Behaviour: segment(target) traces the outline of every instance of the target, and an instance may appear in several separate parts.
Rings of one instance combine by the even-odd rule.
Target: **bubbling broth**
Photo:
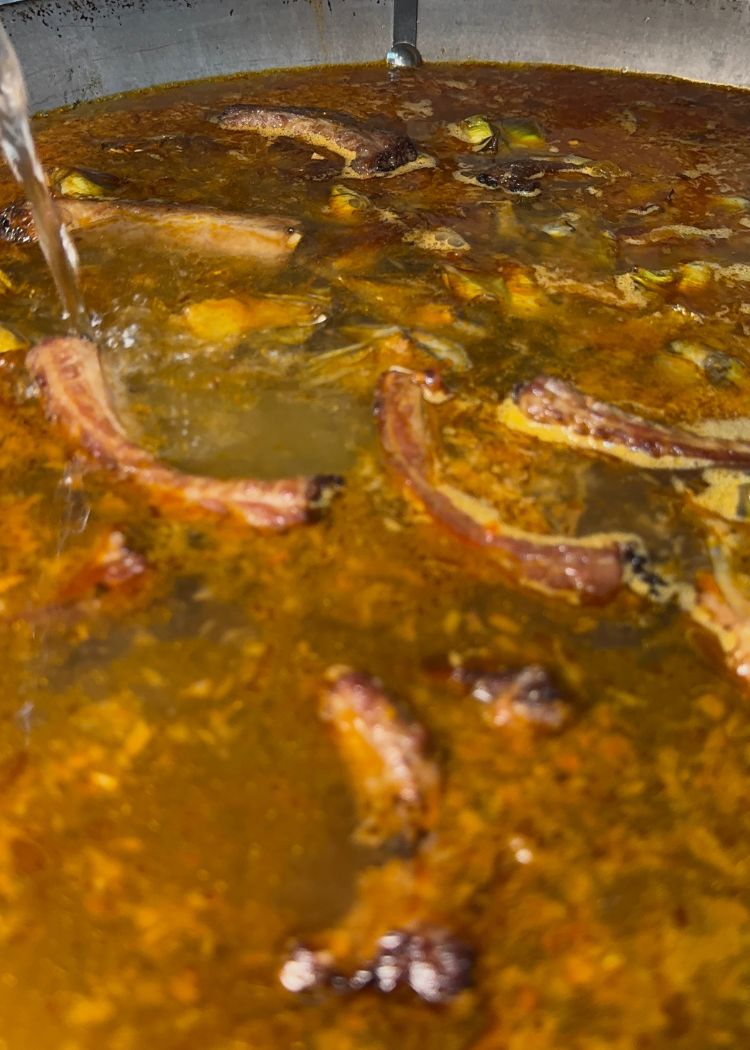
[[[395,76],[373,66],[288,70],[151,90],[44,115],[34,122],[41,157],[81,258],[80,280],[98,345],[64,335],[31,220],[8,174],[0,189],[0,374],[2,727],[0,1046],[13,1050],[309,1048],[315,1050],[738,1047],[750,1036],[750,707],[750,503],[750,102],[745,92],[653,78],[536,66],[440,65]]]

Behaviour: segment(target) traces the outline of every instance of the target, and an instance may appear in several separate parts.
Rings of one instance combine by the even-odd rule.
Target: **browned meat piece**
[[[3,617],[1,621],[24,621],[31,624],[68,623],[75,620],[80,616],[114,611],[124,604],[127,608],[153,581],[154,574],[144,556],[129,548],[123,534],[116,530],[107,530],[95,538],[90,547],[82,551],[74,549],[53,559],[49,574],[56,581],[47,592],[37,596],[34,603]]]
[[[293,992],[307,991],[328,986],[341,990],[358,991],[369,986],[386,995],[401,987],[409,987],[420,999],[433,1004],[447,1003],[470,985],[473,959],[471,951],[453,936],[441,928],[425,927],[411,931],[399,930],[387,933],[378,941],[376,953],[372,961],[359,968],[348,978],[334,970],[329,952],[315,951],[301,946],[295,949],[281,971],[280,978],[284,987]]]
[[[453,677],[462,685],[469,688],[472,696],[486,706],[486,718],[493,726],[504,726],[520,720],[542,729],[559,730],[568,719],[569,711],[549,673],[540,665],[530,665],[519,670],[496,673],[485,673],[464,668],[455,671]]]
[[[313,109],[279,108],[256,105],[235,105],[226,109],[217,119],[219,125],[228,129],[255,132],[267,138],[297,138],[315,147],[326,149],[344,158],[346,165],[341,173],[349,177],[364,178],[389,175],[432,165],[433,159],[421,156],[415,143],[405,135],[382,129],[370,129],[363,127],[347,115]]]
[[[426,755],[426,737],[420,726],[405,721],[377,681],[366,676],[343,668],[335,668],[329,673],[330,683],[321,699],[321,716],[333,726],[342,755],[350,771],[363,819],[357,834],[358,841],[374,844],[396,835],[412,842],[433,826],[436,818],[439,792],[439,774],[434,764]]]
[[[500,408],[499,418],[504,425],[550,442],[598,452],[642,467],[667,470],[690,470],[710,466],[750,466],[750,442],[706,436],[691,431],[656,423],[621,410],[583,394],[570,384],[555,378],[540,376],[519,386]]]
[[[541,191],[541,180],[548,175],[552,175],[597,178],[612,177],[616,170],[612,165],[595,163],[579,157],[555,158],[549,156],[527,157],[494,159],[489,165],[482,158],[477,158],[471,163],[467,163],[453,174],[457,180],[489,189],[500,189],[511,195],[525,197],[536,197]]]
[[[0,211],[0,238],[8,242],[16,244],[30,244],[36,241],[36,232],[29,206],[23,202],[15,202]]]
[[[237,517],[255,527],[276,530],[310,520],[316,510],[326,504],[340,483],[340,479],[329,477],[300,477],[273,482],[249,480],[221,480],[184,474],[163,464],[128,439],[114,409],[100,364],[97,347],[89,341],[71,337],[51,339],[32,349],[27,356],[28,367],[42,389],[48,414],[62,426],[71,440],[96,459],[122,476],[130,478],[147,491],[154,506],[161,510],[188,507],[204,512]]]
[[[284,988],[293,993],[306,992],[328,987],[335,983],[337,975],[344,984],[346,980],[335,973],[333,958],[329,952],[322,950],[317,951],[303,945],[298,945],[293,950],[281,969],[279,977]]]
[[[714,636],[722,651],[727,665],[746,685],[750,685],[750,603],[736,589],[725,570],[714,574],[707,573],[700,576],[696,582],[694,601],[688,604],[688,611],[693,620]]]
[[[91,551],[84,565],[61,585],[57,591],[55,604],[65,605],[102,592],[127,592],[137,589],[148,569],[146,559],[140,554],[129,549],[122,533],[114,530],[101,538],[95,548]]]
[[[190,206],[93,199],[61,198],[56,198],[56,204],[64,222],[72,229],[88,229],[104,224],[116,231],[149,236],[210,255],[245,257],[268,263],[283,261],[294,249],[301,239],[299,223],[286,217],[245,215],[194,206]],[[17,202],[0,212],[0,238],[16,243],[33,243],[37,238],[28,207]]]
[[[490,189],[500,189],[514,196],[531,197],[538,196],[541,191],[541,180],[549,169],[547,164],[532,159],[525,158],[494,163],[489,167],[485,166],[481,169],[467,168],[461,169],[455,173],[455,178],[460,181]]]
[[[637,536],[615,533],[590,535],[579,539],[532,534],[513,527],[500,520],[495,511],[482,502],[448,485],[439,483],[437,462],[423,409],[424,398],[435,398],[440,382],[434,374],[392,369],[381,376],[377,401],[382,446],[392,466],[403,479],[413,495],[435,519],[467,543],[494,551],[519,582],[547,593],[580,601],[602,602],[611,599],[624,582],[644,582],[654,594],[661,582],[656,576],[645,578],[645,556]]]

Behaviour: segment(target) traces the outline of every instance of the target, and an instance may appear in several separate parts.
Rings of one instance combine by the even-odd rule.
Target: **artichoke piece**
[[[420,329],[413,329],[410,334],[418,346],[424,349],[432,356],[442,363],[450,365],[458,371],[468,371],[472,366],[472,362],[465,350],[459,343]]]
[[[576,227],[569,221],[562,219],[561,221],[551,222],[540,227],[541,232],[554,239],[559,239],[569,237],[576,232]]]
[[[688,293],[703,290],[710,285],[714,278],[714,269],[710,264],[698,261],[682,264],[680,270],[679,291]]]
[[[502,137],[508,147],[524,149],[547,149],[547,143],[536,121],[522,118],[510,118],[502,121],[500,127]]]
[[[742,212],[747,211],[750,206],[750,200],[745,197],[737,195],[714,195],[709,198],[711,204],[728,212]]]
[[[524,234],[524,229],[515,212],[513,202],[509,200],[501,200],[495,205],[496,225],[496,232],[501,237],[507,237],[516,239]]]
[[[208,299],[193,303],[185,307],[182,316],[192,334],[201,340],[208,342],[224,342],[238,339],[247,332],[260,330],[311,326],[326,321],[326,315],[320,309],[320,303],[286,296]]]
[[[483,274],[475,272],[469,272],[452,267],[445,267],[443,275],[444,284],[458,297],[466,302],[498,302],[506,315],[526,319],[537,318],[549,308],[549,300],[532,275],[521,268],[516,269],[505,277],[499,274]]]
[[[476,147],[486,147],[494,137],[495,133],[487,119],[481,115],[472,115],[460,121],[448,124],[447,129],[450,134],[461,141]]]
[[[519,268],[505,279],[506,305],[506,311],[509,316],[525,319],[534,319],[543,315],[549,307],[549,300],[532,277]]]
[[[53,185],[58,193],[66,197],[77,198],[105,198],[121,184],[122,180],[115,176],[105,173],[82,168],[63,169],[54,169],[51,177]]]
[[[648,289],[652,289],[663,288],[675,283],[679,275],[671,270],[651,270],[641,267],[637,267],[633,274],[633,279],[642,286]]]
[[[345,277],[340,280],[345,288],[363,304],[371,316],[400,325],[406,320],[418,327],[432,328],[453,325],[457,319],[451,305],[436,301],[434,295],[436,290],[425,283],[410,283],[399,280],[375,280],[359,277]]]
[[[560,171],[566,170],[595,178],[611,179],[624,176],[626,172],[611,161],[595,161],[585,157],[576,155],[567,155],[562,159]]]
[[[371,201],[364,195],[359,193],[344,184],[337,184],[332,187],[329,202],[329,211],[335,218],[347,222],[354,222],[361,221],[372,207]]]
[[[0,326],[0,354],[4,354],[9,352],[27,349],[29,345],[29,341],[23,339],[10,329],[4,326]]]
[[[443,270],[443,282],[449,290],[464,302],[493,301],[506,295],[505,284],[501,277],[462,270],[452,266],[446,265]]]
[[[682,486],[678,490],[687,495],[693,505],[704,511],[728,521],[737,522],[747,522],[750,518],[750,474],[741,471],[707,470],[701,475],[706,487],[701,492],[694,492]]]
[[[735,358],[721,351],[715,350],[702,344],[685,340],[676,340],[669,344],[669,352],[692,364],[707,376],[712,385],[719,386],[729,384],[737,384],[746,379],[746,371],[743,365]]]
[[[441,227],[429,230],[412,230],[403,237],[406,242],[428,251],[447,253],[464,252],[470,249],[469,243],[456,231],[448,227]]]

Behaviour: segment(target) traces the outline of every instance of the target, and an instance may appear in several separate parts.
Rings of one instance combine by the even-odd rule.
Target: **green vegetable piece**
[[[675,340],[669,346],[670,352],[693,365],[705,374],[712,385],[718,386],[741,383],[746,377],[745,368],[737,359],[721,351],[715,350],[702,344],[684,340]]]
[[[420,329],[415,329],[410,333],[418,345],[442,363],[450,365],[458,371],[466,371],[472,367],[472,362],[465,350],[459,343]]]
[[[365,214],[372,206],[370,200],[365,196],[342,184],[335,184],[331,190],[329,202],[329,209],[332,215],[345,222],[357,221],[363,218]]]
[[[510,148],[531,149],[543,149],[547,147],[547,143],[536,121],[519,118],[511,118],[502,121],[500,128],[503,139]]]
[[[712,266],[708,263],[697,261],[682,264],[680,268],[681,275],[680,280],[680,290],[684,292],[701,291],[705,289],[713,280],[714,274]]]
[[[714,205],[728,212],[742,212],[747,211],[750,205],[750,201],[745,197],[737,195],[713,195],[710,199]]]
[[[81,168],[75,168],[69,169],[59,168],[52,171],[51,176],[52,184],[62,196],[73,198],[92,198],[97,199],[106,198],[110,193],[121,185],[122,179],[108,173]]]
[[[443,272],[443,282],[452,293],[465,302],[484,301],[490,301],[504,298],[506,294],[505,283],[499,275],[481,274],[477,272],[461,270],[453,266],[445,265]]]
[[[448,124],[447,128],[450,134],[461,141],[477,146],[483,146],[493,138],[494,132],[492,127],[485,117],[481,115],[472,115],[458,122]]]
[[[644,268],[639,267],[635,271],[633,275],[635,281],[642,286],[648,289],[662,288],[672,284],[678,279],[678,274],[671,270],[662,270],[654,271]]]

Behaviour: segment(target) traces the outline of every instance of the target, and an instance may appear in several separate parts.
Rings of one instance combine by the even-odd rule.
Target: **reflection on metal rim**
[[[26,70],[33,109],[38,110],[155,84],[275,67],[383,60],[392,43],[416,45],[410,30],[393,24],[394,0],[298,0],[292,4],[271,0],[244,0],[233,5],[219,0],[98,0],[95,5],[73,0],[22,0],[4,5],[2,17]],[[421,0],[418,47],[426,62],[467,59],[556,63],[669,74],[708,82],[750,86],[750,67],[746,60],[746,42],[750,33],[750,5],[741,0],[601,0],[453,0]],[[410,26],[414,20],[415,0],[406,0],[403,17]],[[414,59],[401,48],[395,57]]]

